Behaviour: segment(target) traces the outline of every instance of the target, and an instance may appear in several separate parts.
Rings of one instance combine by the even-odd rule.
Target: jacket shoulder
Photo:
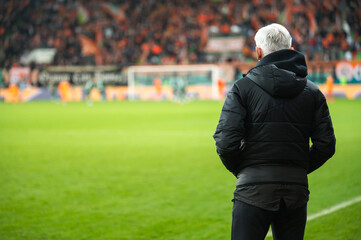
[[[308,79],[306,84],[306,88],[309,89],[309,90],[315,97],[319,98],[321,98],[319,97],[324,98],[324,95],[323,94],[317,85]]]
[[[235,81],[234,86],[238,88],[239,89],[247,89],[249,87],[254,85],[255,84],[251,79],[246,76],[242,78]]]
[[[319,91],[319,89],[317,85],[310,80],[308,78],[306,85],[310,90],[315,91]]]

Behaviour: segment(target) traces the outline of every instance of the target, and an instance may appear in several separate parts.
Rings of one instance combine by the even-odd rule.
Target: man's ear
[[[261,48],[257,47],[256,46],[257,60],[260,61],[263,57],[263,52]]]
[[[294,50],[294,47],[289,48],[292,50]]]

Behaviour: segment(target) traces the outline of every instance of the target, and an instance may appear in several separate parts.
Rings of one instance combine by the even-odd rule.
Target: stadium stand
[[[56,53],[51,65],[108,65],[112,64],[122,67],[137,64],[155,64],[200,63],[219,61],[221,56],[205,55],[205,49],[208,38],[218,36],[241,36],[246,39],[242,52],[236,56],[237,60],[246,60],[253,59],[254,49],[253,37],[256,29],[263,25],[275,22],[283,23],[293,34],[295,48],[306,53],[309,60],[319,60],[324,61],[344,59],[361,59],[361,39],[361,4],[359,0],[332,0],[328,1],[310,0],[284,0],[280,1],[262,0],[210,0],[206,1],[190,0],[134,0],[130,1],[120,0],[99,1],[95,0],[76,0],[20,1],[11,0],[0,2],[0,68],[9,68],[14,62],[19,63],[22,57],[35,48],[56,48]]]

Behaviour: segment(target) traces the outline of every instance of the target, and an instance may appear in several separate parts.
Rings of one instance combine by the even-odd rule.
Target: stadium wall
[[[60,81],[67,81],[71,83],[71,88],[66,95],[65,99],[68,101],[81,101],[87,98],[96,101],[106,100],[113,101],[129,99],[128,79],[127,68],[123,69],[122,71],[115,66],[70,66],[66,67],[54,66],[50,66],[41,70],[37,69],[30,70],[28,67],[14,67],[7,72],[6,70],[1,72],[0,91],[0,101],[12,102],[14,93],[7,88],[14,82],[19,88],[19,101],[50,100],[59,98],[57,87]],[[308,62],[309,74],[309,78],[318,85],[322,91],[326,92],[326,87],[325,83],[328,76],[332,76],[335,84],[333,88],[335,96],[353,99],[361,97],[361,61],[333,61],[331,62]],[[225,93],[233,81],[242,77],[242,74],[247,73],[249,69],[255,66],[255,62],[232,63],[216,64],[218,77],[225,82]],[[215,86],[215,82],[211,80],[207,83],[194,84],[190,86],[185,86],[187,97],[194,99],[223,99],[224,95],[214,96],[214,87],[220,88]],[[171,100],[174,96],[174,89],[170,86],[162,86],[161,94],[157,93],[153,85],[142,88],[139,99],[142,100]],[[86,95],[84,89],[85,84],[93,79],[99,79],[104,85],[104,91],[100,91],[95,87]],[[193,67],[203,65],[188,65]]]
[[[105,88],[105,93],[104,100],[101,93],[96,89],[92,89],[89,96],[89,99],[96,102],[101,101],[119,101],[128,99],[128,86],[109,86]],[[60,97],[58,93],[52,94],[48,89],[44,88],[33,87],[22,90],[19,96],[19,102],[39,101],[60,100]],[[333,93],[335,97],[341,98],[354,99],[361,98],[361,84],[351,84],[347,85],[335,84],[333,88]],[[73,86],[67,94],[66,97],[66,101],[82,101],[86,99],[84,93],[83,87]],[[144,96],[151,96],[146,99],[140,99],[143,100],[172,100],[172,93],[170,88],[166,88],[161,98],[150,94],[154,93],[153,89],[149,88],[144,90],[145,91]],[[191,99],[198,99],[202,100],[207,99],[211,99],[208,90],[199,86],[192,86],[191,92],[200,92],[201,94],[196,98]],[[13,96],[11,92],[8,88],[0,88],[0,102],[13,102]],[[326,84],[319,84],[320,90],[326,94],[327,92],[327,88]]]

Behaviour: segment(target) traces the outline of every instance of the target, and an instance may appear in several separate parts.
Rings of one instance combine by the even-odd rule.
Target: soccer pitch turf
[[[85,102],[69,103],[65,106],[51,102],[36,102],[20,104],[0,104],[0,240],[19,239],[67,239],[118,239],[126,240],[156,239],[169,240],[230,239],[230,229],[233,191],[235,187],[235,177],[227,172],[216,154],[212,136],[219,118],[222,102],[206,101],[197,101],[181,105],[170,102],[123,102],[96,103],[90,108]],[[309,216],[361,195],[361,133],[361,100],[352,101],[336,99],[335,103],[329,104],[337,140],[336,155],[321,168],[309,176],[310,187]],[[361,238],[361,201],[339,210],[307,222],[305,239],[352,240]]]

